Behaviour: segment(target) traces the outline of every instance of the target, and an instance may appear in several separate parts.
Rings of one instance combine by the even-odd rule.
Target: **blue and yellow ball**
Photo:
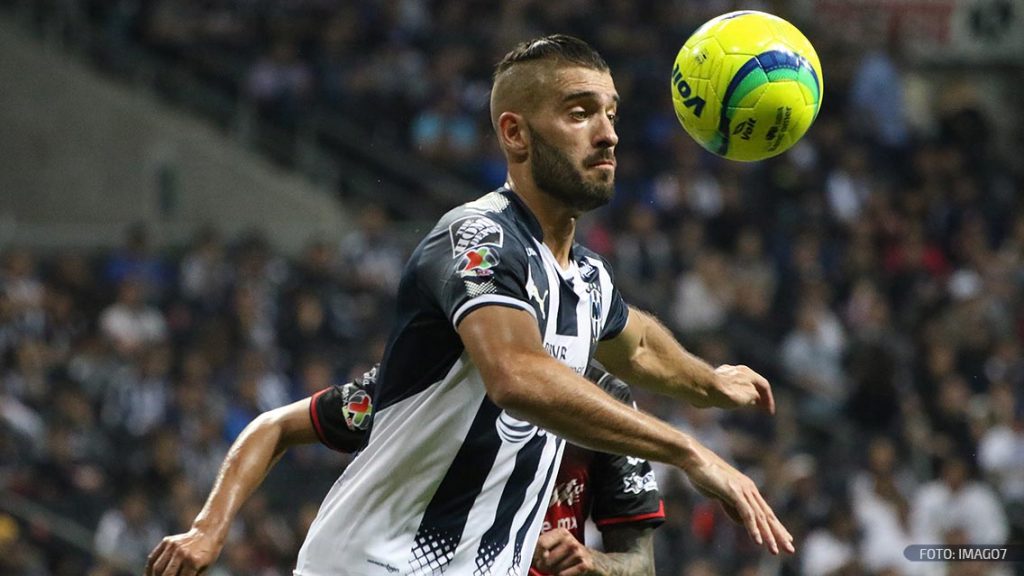
[[[820,110],[823,85],[821,65],[813,46],[797,28],[782,18],[758,11],[739,11],[722,15],[705,23],[686,42],[678,53],[672,72],[671,89],[676,115],[688,134],[709,151],[732,160],[754,161],[777,155],[794,145],[808,130]]]

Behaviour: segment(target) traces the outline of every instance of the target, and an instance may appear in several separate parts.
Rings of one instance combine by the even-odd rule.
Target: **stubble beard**
[[[562,151],[549,143],[531,127],[533,145],[530,150],[531,174],[535,183],[540,190],[561,201],[573,209],[582,212],[590,211],[605,205],[610,201],[614,193],[614,177],[609,177],[607,181],[593,183],[585,181],[580,171]]]

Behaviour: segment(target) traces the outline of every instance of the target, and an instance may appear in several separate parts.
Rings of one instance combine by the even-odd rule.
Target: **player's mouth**
[[[592,162],[587,165],[590,167],[603,167],[607,168],[614,169],[616,165],[616,162],[614,158],[603,158],[596,161]]]

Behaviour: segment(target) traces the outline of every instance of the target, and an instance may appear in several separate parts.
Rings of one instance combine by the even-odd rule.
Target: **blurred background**
[[[736,527],[671,470],[658,470],[669,519],[656,533],[659,576],[1012,574],[1013,566],[909,564],[901,556],[908,543],[1021,543],[1024,532],[1024,131],[1024,2],[1017,0],[781,0],[774,2],[564,0],[0,0],[0,575],[137,575],[148,551],[166,534],[188,529],[229,445],[253,416],[359,374],[381,356],[399,274],[412,247],[446,209],[502,184],[505,170],[487,115],[490,68],[516,41],[564,31],[591,41],[609,61],[622,99],[617,195],[612,206],[584,218],[579,239],[612,261],[627,301],[657,313],[688,347],[713,363],[748,363],[772,380],[780,407],[776,416],[694,410],[638,394],[641,406],[694,435],[752,476],[798,539],[799,554],[782,562],[764,557]],[[705,153],[686,136],[673,115],[668,87],[672,58],[702,21],[739,7],[767,10],[792,20],[816,46],[825,73],[823,111],[803,141],[777,159],[753,164],[729,163]],[[290,452],[241,514],[213,576],[289,574],[307,526],[347,459],[316,445]]]

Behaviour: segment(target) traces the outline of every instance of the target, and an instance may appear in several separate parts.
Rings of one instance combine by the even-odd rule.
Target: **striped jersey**
[[[417,247],[404,270],[397,297],[397,317],[379,370],[372,429],[367,443],[328,493],[299,553],[295,574],[303,576],[451,575],[527,575],[564,446],[565,441],[503,411],[487,397],[482,377],[463,347],[456,329],[469,312],[486,305],[518,308],[534,316],[547,353],[583,375],[599,340],[616,337],[624,327],[629,311],[615,287],[606,261],[576,243],[571,249],[569,266],[564,270],[544,243],[540,224],[515,193],[505,187],[448,212]]]

